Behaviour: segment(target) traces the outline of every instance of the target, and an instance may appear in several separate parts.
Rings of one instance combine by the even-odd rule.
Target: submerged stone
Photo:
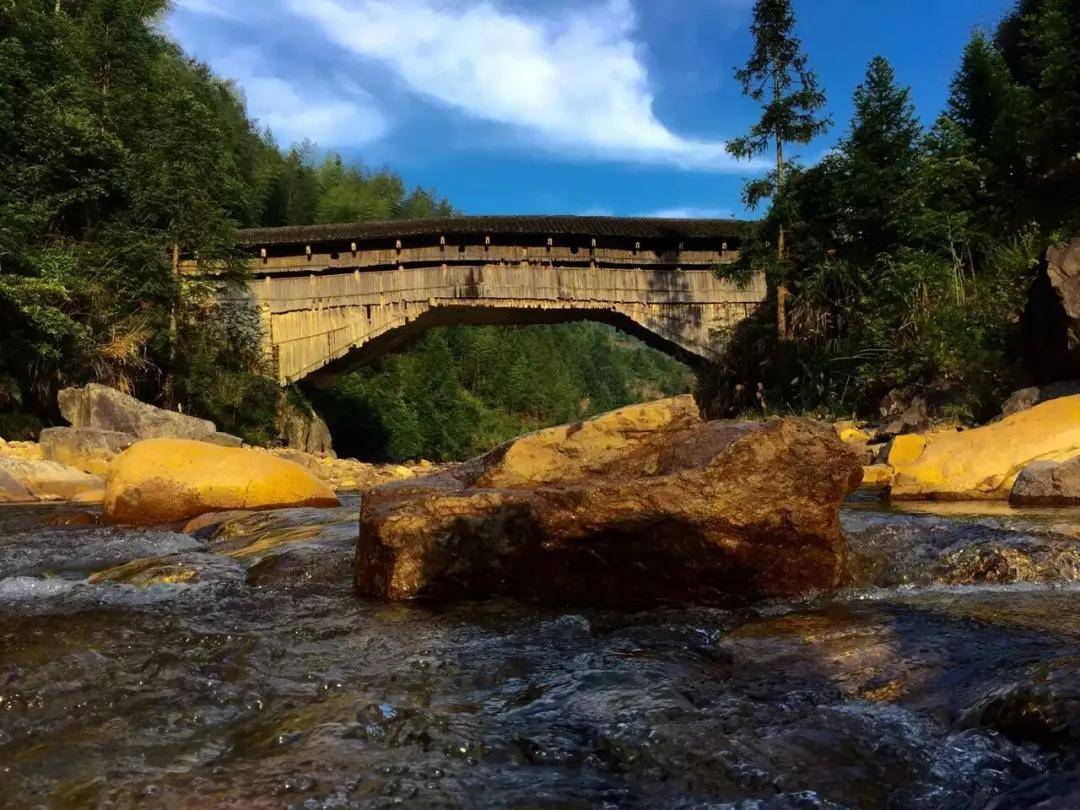
[[[862,467],[830,426],[796,418],[763,424],[703,422],[689,397],[629,408],[523,437],[453,471],[372,490],[364,499],[354,568],[358,593],[381,599],[462,599],[506,595],[575,602],[628,603],[661,599],[747,600],[800,594],[840,586],[846,578],[847,546],[838,521],[838,506],[861,481]]]

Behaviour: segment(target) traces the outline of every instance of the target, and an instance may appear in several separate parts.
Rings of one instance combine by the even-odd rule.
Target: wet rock
[[[70,526],[90,526],[98,524],[98,516],[89,512],[76,512],[72,513],[51,516],[44,521],[43,525],[55,527]]]
[[[996,689],[966,713],[959,723],[963,727],[976,725],[994,729],[1017,741],[1034,742],[1049,748],[1072,752],[1080,741],[1080,660],[1072,656],[1032,665],[1021,679]]]
[[[186,531],[205,541],[214,552],[234,559],[247,567],[247,583],[257,587],[293,587],[311,585],[341,585],[349,581],[356,540],[357,510],[344,507],[337,509],[286,509],[263,512],[239,511],[200,516],[185,526]]]
[[[85,576],[93,572],[124,564],[136,559],[165,556],[183,552],[197,551],[201,545],[192,538],[175,532],[152,530],[137,530],[115,527],[94,527],[68,526],[63,528],[41,529],[33,545],[0,545],[0,579],[11,577],[56,577]]]
[[[204,442],[172,439],[154,439],[137,443],[114,459],[107,483],[104,508],[107,519],[120,523],[149,524],[185,520],[210,511],[240,509],[270,509],[291,506],[338,506],[338,500],[330,488],[302,467],[267,453],[246,449],[221,448]]]
[[[127,433],[142,439],[165,437],[204,440],[218,431],[212,422],[155,407],[112,388],[96,384],[90,384],[82,388],[70,388],[59,391],[58,402],[62,415],[72,426]]]
[[[859,587],[877,587],[1033,583],[1080,583],[1080,546],[1072,536],[1043,531],[1038,533],[1009,528],[993,521],[956,520],[933,515],[889,514],[860,510],[843,512],[842,524],[850,539],[853,584]]]
[[[1080,454],[1080,395],[1051,400],[986,426],[958,433],[937,433],[927,436],[926,448],[910,463],[895,463],[896,474],[891,491],[893,499],[930,499],[953,500],[1007,499],[1020,472],[1032,462],[1043,460],[1061,461]]]
[[[450,472],[374,489],[363,498],[355,566],[356,587],[362,595],[387,599],[452,599],[507,595],[586,602],[631,602],[655,599],[749,599],[798,594],[839,585],[845,579],[846,545],[836,513],[841,500],[861,482],[862,467],[829,425],[791,418],[766,424],[704,423],[687,397],[623,409],[580,423],[531,434]]]
[[[195,584],[202,582],[221,582],[227,580],[239,581],[243,576],[243,568],[233,560],[210,554],[196,553],[144,558],[139,559],[92,574],[89,578],[90,584],[120,583],[143,587],[158,585]]]
[[[1002,404],[1002,418],[1028,409],[1043,402],[1058,398],[1080,394],[1080,380],[1071,380],[1040,386],[1030,387],[1016,391]]]
[[[102,478],[50,461],[32,461],[0,456],[0,503],[26,503],[40,501],[70,500],[78,496],[100,491],[105,484]]]
[[[45,459],[66,465],[94,475],[105,476],[112,458],[139,440],[132,434],[93,428],[57,427],[44,429],[40,434],[39,441]]]
[[[1080,505],[1080,456],[1064,462],[1043,461],[1031,464],[1024,468],[1016,480],[1010,495],[1010,501],[1014,506],[1023,507],[1068,506]]]
[[[1025,781],[1015,788],[999,796],[985,806],[984,810],[1069,810],[1080,805],[1080,769],[1072,772],[1044,774]]]

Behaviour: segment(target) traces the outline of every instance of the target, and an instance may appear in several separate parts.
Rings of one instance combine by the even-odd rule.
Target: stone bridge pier
[[[757,275],[745,288],[717,278],[716,266],[736,261],[747,224],[728,220],[676,220],[593,217],[463,217],[455,218],[248,230],[239,235],[251,267],[250,297],[261,314],[264,343],[281,384],[305,381],[320,387],[331,384],[337,376],[409,343],[429,327],[447,324],[533,324],[588,320],[609,323],[689,363],[707,363],[718,358],[726,332],[749,314],[765,297],[764,279]],[[194,259],[181,263],[183,273],[200,273]]]

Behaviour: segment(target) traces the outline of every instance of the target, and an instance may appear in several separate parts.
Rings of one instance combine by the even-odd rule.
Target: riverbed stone
[[[105,483],[102,478],[52,461],[23,459],[10,457],[0,457],[0,503],[27,503],[41,501],[55,501],[70,500],[85,494],[100,491]]]
[[[1025,507],[1032,506],[1071,506],[1080,505],[1080,456],[1063,462],[1043,461],[1033,463],[1024,468],[1016,480],[1010,495],[1010,502],[1015,506]]]
[[[327,485],[301,466],[264,452],[248,449],[224,448],[199,441],[172,439],[154,439],[136,443],[113,460],[107,481],[104,509],[106,517],[115,523],[152,524],[190,519],[207,512],[240,509],[266,509],[296,506],[338,506],[338,499]]]
[[[43,460],[44,456],[41,448],[37,442],[29,441],[11,441],[0,444],[0,457],[21,459],[30,461]]]
[[[150,405],[113,388],[97,384],[90,384],[82,388],[61,389],[57,397],[62,416],[74,427],[90,428],[131,434],[140,439],[161,438],[206,439],[218,431],[214,423]]]
[[[359,594],[380,599],[466,599],[502,595],[585,603],[631,603],[665,599],[700,599],[742,602],[837,587],[846,580],[847,545],[838,520],[839,503],[861,482],[863,467],[830,426],[801,418],[763,423],[704,422],[686,397],[631,408],[524,437],[451,471],[374,489],[364,497],[354,571]]]
[[[93,428],[55,427],[43,430],[38,439],[45,459],[59,463],[96,475],[105,475],[110,462],[115,456],[139,440],[132,434]]]
[[[1007,500],[1021,471],[1036,460],[1061,461],[1080,454],[1080,395],[1055,399],[1014,414],[1000,421],[968,431],[929,434],[925,450],[911,462],[895,464],[896,473],[891,490],[891,498],[905,500],[929,499],[944,500]]]
[[[341,492],[364,492],[376,486],[394,481],[405,480],[432,473],[439,468],[429,462],[423,461],[405,465],[393,464],[374,464],[353,459],[342,459],[332,455],[308,453],[290,448],[276,448],[269,451],[275,455],[305,467],[335,490]]]
[[[894,468],[913,463],[921,456],[927,446],[927,437],[917,434],[905,434],[893,438],[890,442],[886,456],[887,464]]]
[[[880,464],[865,465],[861,488],[866,489],[882,489],[888,487],[892,482],[894,470],[889,464]]]

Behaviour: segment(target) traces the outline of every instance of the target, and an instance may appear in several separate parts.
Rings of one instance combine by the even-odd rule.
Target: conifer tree
[[[864,82],[857,87],[854,96],[855,109],[850,131],[840,147],[847,165],[848,199],[851,215],[851,229],[855,250],[871,261],[881,254],[895,249],[910,231],[909,222],[911,211],[910,191],[914,180],[922,132],[908,89],[897,85],[894,69],[885,57],[877,56],[870,62]]]
[[[999,48],[981,32],[976,32],[965,49],[960,69],[952,84],[946,115],[951,122],[958,126],[968,142],[971,156],[980,166],[984,179],[983,198],[990,209],[987,217],[1008,228],[1023,224],[1016,221],[1015,195],[1017,190],[1027,185],[1028,118],[1031,95],[1015,81]]]
[[[785,186],[785,143],[806,144],[827,130],[831,121],[820,113],[825,103],[825,96],[794,32],[795,18],[790,0],[755,0],[751,30],[754,41],[754,48],[745,66],[735,73],[746,95],[762,105],[761,116],[747,134],[728,143],[728,152],[737,158],[750,159],[765,153],[772,145],[775,149],[775,171],[766,179],[748,183],[743,197],[752,208],[766,198],[773,197],[774,207],[780,210]],[[776,236],[776,266],[774,272],[777,295],[777,331],[781,340],[788,340],[789,334],[786,306],[789,293],[785,241],[787,223],[780,216]]]

